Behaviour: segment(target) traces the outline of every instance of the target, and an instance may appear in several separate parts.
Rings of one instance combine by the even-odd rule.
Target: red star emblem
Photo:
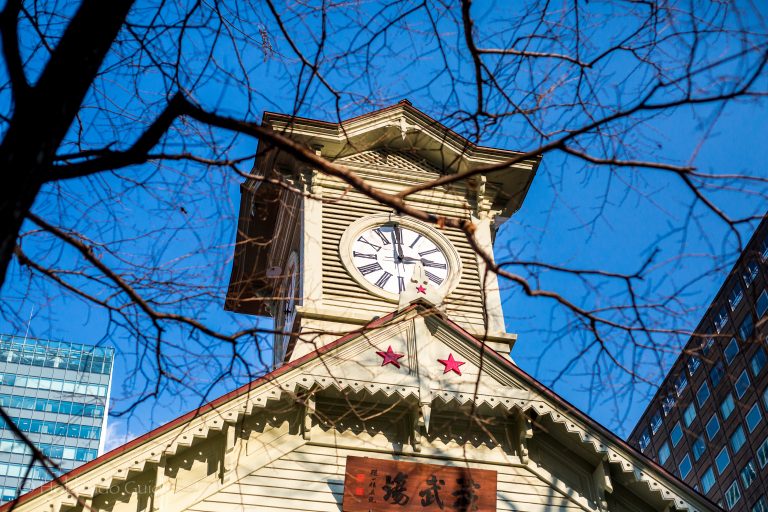
[[[465,362],[455,360],[453,354],[451,353],[448,358],[449,359],[444,360],[438,359],[439,362],[445,365],[444,374],[450,372],[448,371],[453,371],[457,374],[461,376],[461,371],[459,367],[465,364]]]
[[[416,289],[418,293],[426,294],[426,289],[423,285],[419,285]]]
[[[395,353],[390,345],[386,352],[382,351],[376,351],[377,355],[381,356],[383,359],[381,366],[386,366],[384,365],[390,364],[394,365],[396,368],[400,368],[400,364],[398,360],[404,356],[404,354]]]

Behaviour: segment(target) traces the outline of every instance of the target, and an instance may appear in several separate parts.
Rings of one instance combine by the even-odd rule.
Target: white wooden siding
[[[214,512],[283,510],[323,512],[341,511],[345,464],[347,455],[382,457],[386,455],[354,450],[310,445],[306,445],[287,454],[190,508],[193,512]],[[584,510],[572,501],[524,468],[481,464],[472,464],[473,467],[496,470],[498,474],[497,493],[497,511],[540,512],[556,510]],[[446,463],[434,460],[413,458],[417,462]]]
[[[370,294],[356,283],[342,265],[339,255],[339,242],[343,233],[351,223],[362,217],[377,213],[386,213],[392,210],[372,202],[370,198],[349,189],[339,180],[323,179],[323,225],[322,244],[324,277],[323,290],[323,303],[328,306],[367,312],[372,315],[383,315],[392,311],[394,305]],[[443,229],[443,233],[456,248],[461,258],[463,267],[462,277],[456,289],[446,300],[446,313],[463,325],[471,325],[481,332],[484,326],[482,303],[478,298],[482,297],[476,256],[462,232],[454,229]],[[446,192],[432,192],[423,197],[415,197],[412,201],[418,206],[435,213],[468,218],[468,210],[463,198],[464,190]],[[384,186],[369,176],[374,185],[394,193],[402,189]]]

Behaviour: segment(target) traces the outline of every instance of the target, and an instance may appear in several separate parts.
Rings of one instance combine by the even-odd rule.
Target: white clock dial
[[[398,295],[405,287],[407,280],[411,276],[415,264],[420,262],[432,285],[438,287],[445,282],[451,270],[445,253],[428,235],[397,224],[385,224],[370,228],[362,232],[352,243],[352,263],[367,282],[384,291]]]

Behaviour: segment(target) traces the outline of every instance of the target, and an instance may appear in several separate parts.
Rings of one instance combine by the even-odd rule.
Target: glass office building
[[[751,239],[680,356],[675,363],[629,438],[631,444],[725,509],[734,512],[768,512],[768,216],[766,216]]]
[[[0,334],[0,404],[16,425],[36,445],[39,450],[57,463],[61,474],[97,457],[103,450],[109,400],[114,351],[112,348],[91,346],[74,343],[35,339]],[[22,487],[23,479],[32,458],[28,447],[0,420],[0,501],[7,501],[52,479],[40,464],[33,465]]]

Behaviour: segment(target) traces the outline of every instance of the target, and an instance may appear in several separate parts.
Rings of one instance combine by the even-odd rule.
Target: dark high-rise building
[[[682,353],[673,366],[628,439],[630,443],[727,510],[761,512],[768,512],[768,348],[765,343],[768,332],[768,218],[766,216],[749,242]]]
[[[37,448],[59,466],[59,473],[64,473],[95,458],[103,451],[114,349],[71,343],[4,335],[0,335],[0,404],[15,424]],[[32,457],[29,447],[13,433],[5,422],[0,419],[0,501],[7,501],[50,480],[52,476],[38,463],[30,465]]]

